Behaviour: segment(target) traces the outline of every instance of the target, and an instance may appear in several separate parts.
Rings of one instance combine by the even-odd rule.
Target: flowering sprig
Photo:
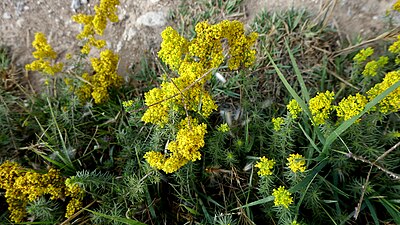
[[[336,111],[338,117],[344,120],[345,121],[350,119],[354,116],[358,115],[365,107],[365,106],[368,102],[366,97],[358,93],[354,96],[350,94],[347,98],[343,98],[338,104],[339,105],[334,107]]]
[[[150,151],[146,153],[144,157],[151,166],[157,169],[163,170],[164,172],[169,173],[175,172],[177,170],[188,162],[193,161],[199,160],[201,156],[199,149],[205,145],[204,137],[207,132],[206,129],[206,124],[199,124],[195,118],[187,117],[186,119],[181,121],[179,130],[177,134],[176,140],[169,143],[166,149],[170,151],[167,156],[159,152]]]
[[[290,154],[288,158],[287,157],[288,162],[286,165],[290,168],[292,172],[297,173],[298,171],[303,172],[306,170],[306,164],[305,160],[303,156],[297,153],[295,154]]]
[[[30,171],[27,169],[14,162],[7,161],[0,165],[0,188],[6,190],[5,197],[8,204],[8,208],[10,212],[10,220],[17,223],[22,222],[27,213],[26,210],[28,203],[33,201],[42,196],[49,195],[51,200],[59,199],[63,199],[67,196],[72,197],[67,206],[66,217],[69,217],[82,207],[82,202],[83,192],[77,184],[72,184],[63,178],[58,170],[54,169],[50,169],[46,174],[42,174]]]
[[[189,110],[195,112],[206,118],[218,108],[204,84],[211,78],[211,71],[219,66],[224,62],[223,47],[221,41],[225,37],[228,41],[230,58],[228,60],[228,68],[237,69],[241,66],[249,66],[255,60],[255,50],[251,49],[257,38],[256,32],[245,36],[243,24],[238,21],[225,21],[211,26],[207,21],[198,23],[195,28],[196,37],[190,41],[181,36],[171,27],[167,27],[161,34],[163,39],[158,56],[173,70],[177,71],[179,76],[164,80],[159,88],[154,88],[145,94],[145,103],[148,107],[142,118],[143,122],[156,124],[163,128],[169,121],[170,111],[188,115]],[[172,173],[188,162],[197,160],[201,158],[199,149],[204,146],[204,136],[207,128],[205,124],[198,124],[197,120],[187,117],[181,122],[176,141],[170,142],[167,148],[171,153],[147,152],[144,157],[150,165],[167,173]],[[227,126],[220,129],[226,130]]]
[[[291,197],[291,193],[287,190],[286,190],[284,186],[281,186],[277,189],[273,189],[272,197],[273,195],[274,197],[274,205],[277,206],[282,206],[286,208],[288,208],[290,204],[294,203],[293,202],[293,198]]]
[[[267,176],[272,175],[272,170],[274,166],[276,163],[273,159],[269,159],[264,156],[262,157],[261,157],[259,162],[254,166],[257,168],[259,168],[259,171],[257,172],[259,176]]]
[[[392,85],[399,81],[400,81],[400,71],[393,71],[386,74],[382,82],[377,84],[367,92],[368,99],[371,100],[373,99],[387,89]],[[387,113],[396,112],[400,110],[400,88],[397,88],[383,99],[379,103],[379,110],[380,112],[385,114]]]
[[[314,97],[310,99],[309,103],[309,107],[313,117],[314,121],[314,125],[320,125],[325,123],[325,121],[329,116],[329,115],[333,108],[331,104],[334,98],[334,93],[329,91],[324,92],[326,93],[319,93]]]
[[[273,128],[276,131],[282,130],[281,129],[282,124],[284,124],[284,118],[280,117],[276,117],[278,118],[272,118]]]
[[[353,59],[356,63],[361,64],[362,62],[366,61],[366,59],[374,53],[374,49],[370,47],[368,47],[368,48],[360,50],[359,53],[357,53]]]
[[[117,74],[117,66],[119,58],[118,55],[107,49],[100,53],[100,58],[91,58],[91,63],[94,70],[95,74],[91,76],[86,73],[83,74],[82,77],[86,82],[78,89],[78,95],[81,100],[86,100],[92,97],[97,104],[101,103],[107,100],[109,96],[108,89],[112,87],[118,87],[122,84],[123,78]]]
[[[57,54],[50,45],[49,45],[45,36],[43,33],[39,32],[35,34],[35,38],[33,42],[32,41],[32,46],[37,50],[31,54],[33,55],[33,56],[36,60],[29,64],[25,65],[25,69],[27,70],[36,71],[42,72],[46,74],[53,75],[56,73],[61,71],[63,67],[63,63],[55,63],[57,64],[50,62],[57,58]]]
[[[119,20],[116,14],[116,6],[120,4],[119,0],[101,0],[99,5],[96,5],[94,8],[96,13],[93,15],[79,14],[72,16],[72,20],[83,25],[83,29],[80,34],[77,35],[77,39],[82,40],[86,39],[85,45],[81,48],[81,53],[85,54],[89,54],[92,46],[99,49],[103,48],[107,43],[103,40],[99,40],[95,38],[95,34],[102,36],[107,24],[107,20],[114,22],[118,22]]]
[[[298,116],[300,112],[301,114],[302,110],[300,106],[296,100],[294,99],[292,99],[287,105],[287,107],[286,105],[288,112],[289,110],[290,116],[294,119],[296,119]]]

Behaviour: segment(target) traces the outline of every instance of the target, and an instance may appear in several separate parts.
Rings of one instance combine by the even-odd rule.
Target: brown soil
[[[62,58],[68,52],[79,51],[79,44],[74,37],[80,32],[80,25],[71,20],[71,16],[77,12],[84,13],[93,13],[93,5],[97,4],[98,0],[66,0],[62,1],[56,0],[3,0],[0,4],[0,44],[11,46],[14,53],[16,65],[24,65],[32,60],[31,52],[33,51],[31,44],[35,32],[42,32],[46,34],[50,43]],[[119,11],[120,22],[108,26],[104,38],[110,48],[118,52],[122,57],[119,68],[120,72],[126,71],[133,63],[137,63],[143,55],[153,49],[157,50],[161,41],[160,32],[169,24],[166,18],[169,12],[177,8],[181,0],[121,0]],[[291,0],[243,0],[249,22],[260,10],[281,10],[291,8],[304,8],[308,9],[317,16],[319,12],[323,12],[327,9],[333,8],[329,22],[337,28],[342,36],[352,40],[359,35],[364,38],[373,36],[384,31],[387,18],[385,16],[386,12],[396,0]],[[152,11],[156,18],[151,18],[144,21],[141,16]],[[75,10],[70,7],[72,2],[81,3],[78,9],[75,5]],[[165,16],[157,21],[156,15]]]

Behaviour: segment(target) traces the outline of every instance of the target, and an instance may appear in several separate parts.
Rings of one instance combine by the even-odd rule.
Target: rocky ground
[[[14,54],[15,63],[21,65],[28,63],[33,59],[31,55],[32,49],[31,44],[35,32],[42,32],[46,34],[50,43],[63,58],[66,53],[79,49],[79,42],[74,38],[80,31],[81,27],[70,19],[76,13],[93,13],[93,5],[97,4],[98,0],[2,0],[0,4],[0,44],[11,46]],[[109,25],[104,38],[107,42],[109,47],[119,53],[122,59],[119,68],[121,72],[129,68],[132,64],[137,63],[144,54],[153,50],[157,50],[161,41],[160,33],[170,22],[167,17],[182,4],[182,0],[122,0],[118,11],[120,22]],[[320,12],[332,9],[328,21],[338,29],[342,36],[352,39],[360,35],[364,38],[371,37],[384,31],[387,21],[386,12],[396,0],[257,0],[244,0],[242,4],[246,14],[245,22],[249,22],[260,10],[278,10],[290,8],[304,8],[308,9],[317,16]]]

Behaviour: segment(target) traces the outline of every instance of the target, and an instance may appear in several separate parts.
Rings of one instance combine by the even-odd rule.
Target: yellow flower
[[[224,132],[228,132],[230,130],[228,124],[227,123],[223,123],[225,124],[220,124],[222,125],[218,126],[217,130],[224,133]]]
[[[400,81],[400,72],[398,71],[393,71],[386,74],[382,82],[377,84],[367,92],[368,99],[371,101],[373,99],[381,93],[397,82]],[[379,102],[379,111],[383,113],[387,113],[396,112],[400,110],[400,88],[397,88],[383,99]]]
[[[392,9],[400,12],[400,0],[396,1],[396,2],[392,7]]]
[[[328,118],[331,111],[332,111],[332,107],[331,104],[334,98],[334,93],[329,91],[324,92],[326,93],[318,93],[314,98],[310,99],[309,103],[309,107],[313,117],[315,125],[319,125],[324,124],[326,119]]]
[[[290,168],[292,172],[296,173],[297,171],[304,172],[306,169],[305,163],[306,164],[304,157],[302,155],[295,153],[297,154],[290,154],[288,159],[287,157],[288,162],[286,165]]]
[[[271,171],[276,162],[272,159],[273,160],[270,160],[264,156],[260,158],[260,162],[259,162],[254,166],[258,168],[259,168],[258,175],[261,176],[267,176],[272,175],[272,171]]]
[[[95,15],[91,15],[79,14],[72,16],[72,20],[76,22],[84,25],[83,29],[80,34],[77,35],[77,39],[81,40],[84,39],[88,39],[81,50],[81,54],[89,54],[92,46],[96,47],[96,48],[100,49],[104,47],[106,43],[104,40],[98,40],[94,37],[96,33],[101,36],[106,28],[107,24],[107,19],[112,22],[118,22],[118,17],[116,14],[117,9],[116,6],[120,4],[119,0],[101,0],[99,5],[94,6],[95,11]]]
[[[176,141],[169,142],[167,149],[174,153],[179,155],[186,159],[191,161],[195,161],[201,158],[201,154],[198,150],[205,145],[204,138],[205,134],[207,133],[206,128],[207,128],[206,124],[198,124],[197,120],[189,117],[181,121],[179,132],[178,130]]]
[[[296,100],[294,99],[292,99],[286,107],[290,114],[293,119],[295,119],[299,116],[297,115],[302,112],[302,110],[300,106]]]
[[[118,55],[107,49],[100,53],[100,58],[91,58],[91,63],[93,68],[96,73],[92,77],[87,74],[83,74],[82,78],[88,82],[83,84],[78,91],[78,95],[82,101],[87,100],[91,95],[97,104],[102,103],[107,100],[109,96],[108,89],[112,87],[118,87],[122,84],[123,78],[117,74],[117,66],[119,58]]]
[[[63,199],[67,196],[72,197],[72,205],[68,204],[67,209],[67,215],[72,214],[82,206],[78,204],[83,196],[83,192],[77,185],[72,187],[68,181],[63,178],[58,170],[52,168],[45,174],[34,172],[24,168],[15,162],[7,161],[0,165],[0,189],[5,189],[5,196],[9,211],[10,211],[10,220],[17,223],[23,222],[23,221],[27,214],[26,207],[30,201],[31,202],[42,196],[50,196],[50,200]]]
[[[211,26],[207,21],[198,23],[195,28],[196,37],[190,41],[181,36],[171,27],[167,27],[161,34],[163,39],[158,56],[173,70],[177,71],[180,76],[167,79],[163,74],[163,80],[161,87],[152,89],[145,94],[145,103],[148,108],[141,119],[143,122],[156,124],[162,127],[169,122],[169,113],[173,111],[182,114],[189,111],[197,112],[206,118],[218,108],[205,86],[206,82],[211,79],[212,69],[218,68],[224,61],[222,39],[227,38],[230,56],[228,63],[229,69],[236,69],[240,66],[249,66],[255,60],[255,50],[251,49],[257,38],[256,32],[245,36],[242,22],[236,21],[226,21]],[[199,149],[204,146],[204,136],[206,132],[206,124],[198,124],[197,120],[189,117],[182,121],[175,141],[170,142],[167,148],[170,152],[166,154],[151,152],[145,155],[146,160],[154,167],[163,170],[167,173],[173,172],[190,161],[194,161],[201,158]],[[220,129],[226,130],[226,126]]]
[[[345,121],[359,114],[365,107],[365,106],[368,102],[366,97],[358,93],[354,96],[351,95],[346,98],[342,99],[338,104],[339,105],[334,107],[337,113],[337,116]]]
[[[275,206],[281,206],[281,205],[285,207],[286,208],[288,208],[289,205],[293,203],[293,199],[289,191],[284,188],[286,187],[281,186],[277,189],[273,189],[272,197],[273,196],[275,197],[274,202]]]
[[[397,41],[395,41],[391,46],[390,45],[388,50],[392,53],[396,54],[400,54],[400,35],[397,36]],[[400,7],[400,3],[397,2],[396,5],[398,4]]]
[[[368,48],[360,50],[360,52],[356,54],[354,58],[352,59],[357,63],[361,63],[363,62],[370,56],[374,53],[374,50],[370,47],[368,47]]]
[[[377,74],[378,70],[384,68],[384,67],[388,62],[389,58],[385,56],[381,56],[378,61],[373,60],[369,62],[365,65],[364,71],[361,73],[365,76],[374,76]]]
[[[46,38],[44,34],[39,32],[35,34],[35,39],[32,43],[32,45],[36,50],[36,51],[32,53],[34,58],[36,58],[36,60],[29,64],[25,65],[25,69],[27,70],[36,71],[42,72],[50,75],[54,75],[56,73],[61,71],[63,67],[63,63],[52,64],[51,61],[52,60],[56,59],[57,55],[57,54],[48,43]]]
[[[188,41],[183,37],[179,35],[177,31],[176,31],[171,27],[167,27],[161,34],[161,36],[163,40],[161,44],[161,48],[159,52],[158,51],[158,56],[168,65],[169,65],[171,69],[176,70],[178,70],[183,60],[182,57],[187,51]]]
[[[279,131],[281,129],[281,125],[284,123],[284,119],[282,117],[278,117],[276,118],[272,118],[272,122],[274,126],[274,128],[272,128],[276,131]]]
[[[150,151],[146,153],[144,157],[149,164],[153,167],[157,169],[162,170],[167,173],[171,173],[176,171],[190,161],[195,161],[201,158],[201,154],[198,150],[205,145],[204,137],[207,132],[206,129],[206,124],[198,124],[197,120],[193,118],[189,117],[181,121],[179,130],[175,141],[171,141],[168,145],[167,148],[170,152],[168,157],[159,152]]]

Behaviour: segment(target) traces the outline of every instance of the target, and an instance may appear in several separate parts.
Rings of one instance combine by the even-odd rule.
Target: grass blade
[[[86,210],[90,212],[92,212],[91,213],[111,220],[120,222],[131,225],[147,225],[136,220],[114,216],[107,215],[99,212],[94,211],[87,209]]]
[[[289,46],[287,39],[285,39],[285,44],[290,57],[293,68],[299,82],[302,94],[303,99],[307,102],[309,102],[310,98],[310,95],[306,86],[304,80],[296,62],[296,60]]]
[[[268,52],[266,52],[267,56],[269,59],[274,68],[282,82],[291,95],[298,103],[302,109],[306,114],[311,121],[313,122],[313,118],[311,113],[305,101],[302,99],[300,97],[296,92],[290,85],[280,70],[275,63],[271,56]],[[325,143],[325,139],[318,127],[315,127],[314,131],[318,133],[317,134],[319,141],[323,144]]]
[[[266,203],[274,200],[274,197],[272,196],[268,196],[268,197],[255,201],[239,207],[233,209],[233,210],[237,210],[241,208],[245,208],[257,205],[264,204]]]

